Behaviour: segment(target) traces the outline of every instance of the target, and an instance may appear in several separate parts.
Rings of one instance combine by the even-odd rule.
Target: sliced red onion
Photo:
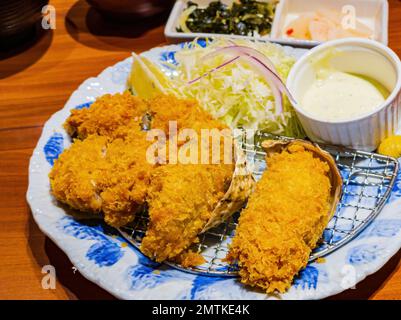
[[[205,56],[204,59],[212,58],[219,53],[224,53],[240,55],[243,58],[254,67],[255,71],[262,73],[262,74],[268,83],[273,94],[276,105],[276,113],[278,114],[282,113],[283,109],[283,98],[280,92],[287,95],[291,102],[295,101],[294,100],[291,94],[277,73],[268,66],[274,66],[272,62],[264,55],[258,51],[254,49],[243,46],[229,46],[217,50],[214,52]]]
[[[226,53],[229,54],[238,55],[239,53],[240,52],[247,55],[255,57],[261,61],[268,67],[277,74],[277,71],[272,61],[261,52],[253,48],[245,46],[239,45],[237,45],[233,42],[231,41],[229,42],[234,44],[232,45],[220,48],[213,52],[203,57],[203,59],[209,59],[209,58],[217,56],[218,54],[222,54]]]
[[[282,93],[286,94],[291,101],[295,101],[294,100],[291,94],[279,75],[278,75],[274,72],[267,66],[261,61],[258,58],[251,56],[249,58],[256,61],[261,65],[268,70],[272,77],[275,83],[278,88]]]
[[[268,68],[256,58],[246,55],[241,57],[241,58],[246,60],[256,72],[259,72],[264,77],[268,84],[271,90],[272,94],[274,98],[276,115],[282,114],[283,110],[283,97],[277,84],[277,79],[273,75],[270,69]]]
[[[236,55],[253,57],[254,58],[264,65],[265,68],[269,69],[270,72],[273,73],[274,77],[278,79],[279,83],[279,89],[284,93],[291,99],[293,99],[291,94],[288,90],[278,74],[271,60],[262,53],[255,49],[249,47],[236,45],[220,48],[213,52],[208,54],[201,59],[206,60],[214,57],[218,55],[223,53]]]
[[[291,94],[277,73],[273,63],[263,54],[257,50],[249,47],[236,45],[232,45],[226,47],[220,48],[213,52],[208,54],[201,59],[204,60],[208,60],[220,54],[228,54],[235,55],[236,57],[227,61],[215,68],[199,77],[188,82],[189,85],[199,80],[209,74],[216,71],[225,66],[235,61],[240,57],[247,61],[253,68],[257,72],[261,73],[269,85],[273,95],[276,107],[276,115],[283,113],[283,98],[282,94],[286,94],[292,103],[294,100]]]
[[[240,56],[236,56],[236,57],[229,60],[216,67],[200,76],[186,83],[190,85],[206,76],[216,71],[233,62],[240,58]]]

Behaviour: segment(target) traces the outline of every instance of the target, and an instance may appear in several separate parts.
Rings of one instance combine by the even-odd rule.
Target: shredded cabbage
[[[236,44],[251,47],[265,54],[273,63],[280,77],[285,81],[294,62],[294,58],[285,54],[284,50],[280,46],[263,42],[254,42],[246,40],[229,40],[219,39],[207,43],[206,47],[200,45],[197,40],[187,44],[175,54],[176,64],[168,66],[172,69],[174,89],[179,96],[196,99],[212,116],[223,121],[232,128],[242,127],[248,129],[259,129],[270,133],[296,137],[304,137],[305,135],[293,109],[286,97],[284,103],[284,111],[280,114],[276,114],[274,99],[270,88],[262,76],[244,61],[238,60],[221,68],[215,72],[206,74],[211,70],[233,57],[222,54],[206,61],[201,60],[205,55],[219,48],[235,43]],[[201,79],[190,84],[187,82],[202,76]]]

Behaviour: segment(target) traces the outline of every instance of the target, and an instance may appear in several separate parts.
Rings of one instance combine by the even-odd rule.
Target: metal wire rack
[[[334,158],[343,178],[342,196],[336,212],[325,230],[317,246],[313,251],[310,257],[310,261],[328,255],[353,239],[378,215],[389,197],[398,173],[398,163],[395,159],[377,154],[328,145],[320,144],[322,148],[330,153]],[[187,272],[211,276],[238,276],[238,265],[231,265],[224,261],[236,229],[239,213],[236,213],[227,221],[201,235],[199,243],[193,245],[192,250],[201,254],[205,258],[205,263],[197,267],[185,268],[175,263],[167,262],[170,266]],[[260,143],[266,139],[284,139],[291,140],[291,138],[275,136],[261,132],[247,136],[244,131],[239,140],[241,148],[246,152],[248,162],[256,180],[260,178],[266,168],[265,155]],[[146,232],[148,221],[147,211],[137,216],[132,225],[120,228],[120,233],[138,249]]]

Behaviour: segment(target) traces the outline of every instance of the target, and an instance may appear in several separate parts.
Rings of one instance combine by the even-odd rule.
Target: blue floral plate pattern
[[[65,106],[48,120],[31,158],[29,169],[29,183],[27,197],[34,218],[41,230],[63,250],[81,274],[115,296],[122,299],[321,299],[341,292],[353,286],[382,267],[401,248],[401,173],[398,177],[390,198],[380,214],[358,237],[325,258],[321,263],[313,262],[300,272],[289,291],[284,294],[271,296],[243,285],[235,278],[210,277],[191,274],[151,261],[130,245],[112,228],[97,220],[75,220],[65,210],[51,195],[48,174],[54,162],[62,151],[72,143],[62,125],[69,115],[71,109],[88,107],[97,97],[107,93],[122,92],[126,87],[126,81],[130,71],[132,59],[128,58],[106,69],[96,77],[87,79],[71,96]],[[165,72],[170,72],[165,63],[175,63],[174,54],[183,47],[179,44],[165,47],[155,48],[142,54],[158,65]],[[307,50],[284,47],[285,51],[297,59]]]

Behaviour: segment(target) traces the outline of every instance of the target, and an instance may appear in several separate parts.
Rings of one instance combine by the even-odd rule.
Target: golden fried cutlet
[[[110,142],[105,136],[90,135],[83,141],[75,140],[71,147],[62,153],[49,174],[52,193],[58,200],[80,211],[89,212],[99,215],[103,212],[105,221],[110,225],[118,227],[124,225],[133,220],[136,212],[144,205],[146,193],[150,180],[150,174],[153,166],[146,161],[145,152],[149,144],[143,132],[138,131],[136,134],[132,133],[129,140],[117,139]]]
[[[142,242],[141,251],[146,255],[159,262],[176,257],[192,244],[197,241],[197,237],[211,216],[213,210],[228,188],[232,175],[232,167],[228,165],[184,165],[179,164],[161,166],[154,170],[151,177],[151,183],[147,198],[150,220],[145,237]]]
[[[264,289],[268,294],[277,291],[282,292],[289,288],[293,279],[301,269],[307,265],[309,255],[316,244],[328,222],[329,217],[331,185],[329,177],[329,165],[302,147],[293,145],[289,147],[287,151],[270,155],[267,159],[267,169],[256,186],[256,190],[250,197],[246,208],[242,211],[236,233],[231,245],[227,259],[231,262],[237,261],[240,268],[239,274],[243,283]]]
[[[159,128],[163,130],[168,130],[169,121],[176,119],[178,130],[191,129],[198,134],[197,158],[198,164],[172,164],[167,151],[167,164],[154,170],[151,177],[151,183],[148,193],[147,200],[149,211],[150,222],[141,246],[141,250],[150,257],[160,262],[167,259],[177,259],[186,265],[202,260],[194,254],[183,253],[192,244],[197,241],[197,237],[212,216],[213,211],[228,189],[232,178],[234,168],[232,150],[225,149],[224,142],[232,143],[231,131],[219,121],[215,120],[194,101],[177,99],[171,96],[160,96],[148,101],[152,112],[152,128]],[[202,130],[218,130],[209,136],[202,136]],[[211,164],[213,160],[213,155],[219,155],[218,164]],[[228,163],[224,164],[224,151],[228,151]],[[179,254],[185,254],[184,258],[180,260]],[[212,149],[214,143],[218,145],[217,149]],[[201,164],[202,159],[209,164]],[[171,109],[165,107],[171,105]]]
[[[83,139],[92,134],[96,134],[113,138],[121,137],[124,138],[131,131],[141,127],[143,120],[143,116],[147,114],[151,115],[151,128],[163,130],[168,137],[169,135],[169,122],[173,121],[177,122],[177,129],[193,129],[199,132],[204,129],[203,125],[207,124],[207,128],[212,128],[221,129],[226,128],[220,121],[213,119],[211,115],[202,109],[195,100],[183,100],[170,95],[161,95],[149,100],[145,100],[134,96],[127,92],[112,95],[108,94],[98,98],[90,107],[78,110],[72,110],[70,116],[63,125],[70,135]]]
[[[220,130],[228,127],[223,124],[223,123],[213,118],[209,113],[202,109],[198,103],[194,100],[183,100],[170,95],[160,95],[148,101],[152,116],[152,128],[156,128],[169,132],[169,121],[176,121],[177,123],[178,130],[190,128],[200,133],[201,129],[215,128]]]
[[[70,136],[76,136],[81,139],[85,139],[88,135],[95,134],[115,138],[120,137],[124,138],[127,130],[135,130],[141,127],[142,117],[148,110],[148,105],[144,100],[132,95],[127,91],[121,94],[119,93],[113,95],[107,94],[100,97],[88,108],[84,108],[79,110],[72,110],[70,116],[63,125]]]

